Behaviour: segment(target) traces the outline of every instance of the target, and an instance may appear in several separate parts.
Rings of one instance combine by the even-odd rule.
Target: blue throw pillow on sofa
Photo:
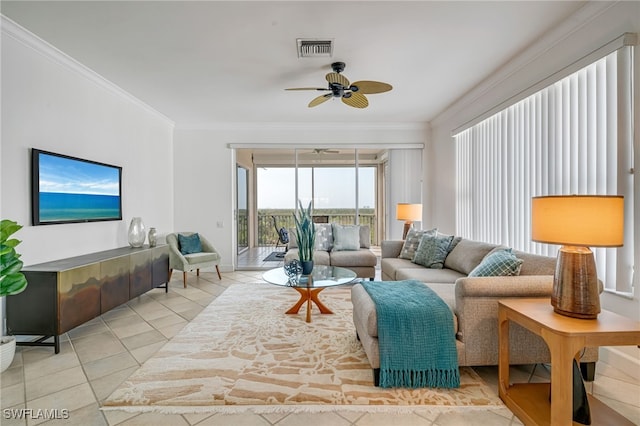
[[[189,235],[178,234],[178,238],[180,251],[183,255],[202,252],[202,247],[200,238],[198,232],[193,234]]]
[[[413,258],[411,262],[433,269],[442,269],[446,258],[449,252],[449,248],[454,237],[449,235],[439,234],[435,235],[428,233],[422,235],[420,242]]]
[[[494,249],[485,256],[478,266],[477,266],[469,273],[468,277],[497,276],[516,276],[520,274],[520,271],[523,260],[516,257],[511,248],[501,248],[497,249]]]

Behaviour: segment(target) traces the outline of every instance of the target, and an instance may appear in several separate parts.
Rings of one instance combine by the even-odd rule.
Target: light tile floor
[[[464,425],[522,425],[508,409],[467,411],[454,409],[446,413],[438,413],[417,409],[409,414],[380,414],[345,412],[336,412],[317,414],[249,414],[225,415],[193,414],[185,415],[135,414],[118,411],[99,411],[100,403],[123,381],[230,285],[237,282],[261,282],[262,271],[224,273],[221,282],[214,273],[202,273],[200,279],[190,274],[188,278],[188,288],[183,288],[180,276],[171,281],[169,294],[160,289],[155,289],[63,335],[60,355],[54,355],[51,347],[19,347],[12,365],[0,377],[0,403],[2,410],[0,422],[3,426],[44,424],[51,425],[197,425],[201,426],[222,425],[334,426],[419,425],[441,426]],[[621,413],[640,425],[639,383],[609,365],[598,363],[596,382],[588,385],[588,389]],[[497,367],[483,367],[475,369],[497,393]],[[527,381],[531,375],[532,366],[512,367],[513,381]],[[38,410],[57,409],[66,411],[57,411],[58,416],[67,418],[46,421]],[[543,366],[534,369],[533,380],[548,380],[549,374]],[[32,409],[28,419],[12,418],[13,410]]]

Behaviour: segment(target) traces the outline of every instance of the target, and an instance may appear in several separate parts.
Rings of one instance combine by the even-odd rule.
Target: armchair
[[[178,233],[171,233],[166,236],[166,241],[169,246],[169,280],[174,269],[183,271],[183,284],[186,289],[187,272],[197,270],[197,277],[201,268],[206,268],[215,266],[219,279],[222,279],[219,268],[220,256],[216,249],[212,246],[210,242],[200,234],[199,237],[202,248],[202,252],[185,254],[181,253],[178,237]],[[193,232],[181,232],[180,235],[190,236],[194,234]]]

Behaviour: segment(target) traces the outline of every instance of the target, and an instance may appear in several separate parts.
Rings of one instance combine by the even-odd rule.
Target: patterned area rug
[[[258,413],[348,410],[401,412],[422,407],[505,407],[496,395],[471,368],[461,368],[461,388],[454,389],[383,389],[373,386],[372,371],[360,343],[356,340],[349,287],[326,288],[319,297],[333,311],[334,315],[321,315],[315,306],[311,323],[305,323],[305,307],[296,315],[285,315],[285,311],[298,301],[297,293],[292,289],[260,283],[232,285],[157,353],[148,360],[103,403],[103,409],[123,409],[127,411],[155,411],[167,413],[210,412],[238,412],[248,410]]]

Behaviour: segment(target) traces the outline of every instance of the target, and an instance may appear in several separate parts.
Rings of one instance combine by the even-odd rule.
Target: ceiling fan
[[[340,152],[341,151],[325,148],[315,148],[314,150],[313,148],[313,153],[318,154],[339,154]]]
[[[392,89],[392,85],[377,81],[363,80],[350,83],[345,76],[341,74],[345,68],[345,62],[335,62],[331,64],[333,71],[325,76],[328,83],[328,88],[307,87],[301,88],[289,88],[284,90],[305,90],[326,91],[331,92],[314,98],[308,105],[308,107],[314,107],[321,104],[332,98],[341,98],[343,103],[356,108],[366,108],[368,105],[368,100],[364,94],[373,94],[386,92]]]

